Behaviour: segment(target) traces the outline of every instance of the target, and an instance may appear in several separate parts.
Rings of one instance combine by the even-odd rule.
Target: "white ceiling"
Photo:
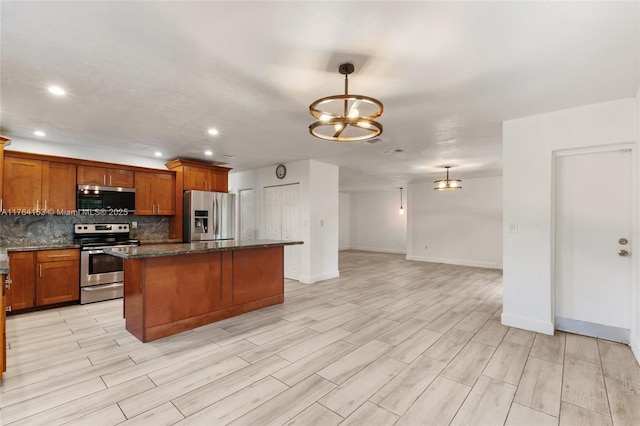
[[[310,158],[340,165],[340,187],[344,191],[396,188],[407,183],[442,178],[444,165],[453,165],[452,177],[463,178],[501,175],[501,123],[505,120],[566,108],[634,96],[639,84],[639,15],[637,2],[266,2],[1,2],[1,98],[0,133],[15,138],[14,147],[40,129],[46,131],[45,143],[55,145],[71,144],[89,150],[99,149],[152,158],[155,150],[163,151],[165,160],[184,157],[212,160],[202,152],[212,148],[215,161],[224,162],[236,170],[246,170]],[[377,143],[338,143],[319,140],[308,134],[310,103],[320,97],[342,93],[344,81],[337,69],[340,62],[353,62],[356,70],[350,77],[350,92],[375,97],[384,102],[384,131]],[[51,83],[65,87],[69,95],[56,99],[45,90]],[[221,134],[212,138],[205,131],[214,126]]]

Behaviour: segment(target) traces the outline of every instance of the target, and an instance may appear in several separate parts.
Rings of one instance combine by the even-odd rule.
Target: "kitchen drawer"
[[[42,250],[37,252],[37,263],[46,262],[59,261],[78,260],[80,256],[80,249],[60,249],[58,250]]]

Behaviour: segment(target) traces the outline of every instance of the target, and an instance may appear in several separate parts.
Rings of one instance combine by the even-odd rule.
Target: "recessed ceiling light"
[[[204,150],[204,154],[208,156],[214,155],[212,154],[214,153],[210,150],[206,150],[205,152]]]
[[[48,91],[52,94],[59,96],[62,96],[66,94],[65,90],[62,88],[58,86],[49,86]]]
[[[162,153],[158,151],[154,152],[154,155],[157,157],[161,157],[162,155]]]
[[[46,133],[42,131],[38,130],[37,130],[33,132],[35,136],[42,137],[46,136]]]
[[[214,128],[211,128],[207,130],[208,134],[214,136],[219,134],[218,130]]]

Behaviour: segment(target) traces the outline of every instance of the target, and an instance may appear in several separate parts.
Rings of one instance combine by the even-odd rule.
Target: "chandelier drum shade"
[[[383,104],[378,100],[368,96],[348,94],[348,75],[354,72],[354,64],[348,63],[339,65],[339,73],[345,75],[345,93],[341,95],[334,95],[321,98],[312,103],[309,108],[310,114],[318,120],[309,126],[309,131],[314,136],[326,140],[342,142],[363,141],[379,136],[383,130],[382,124],[374,120],[383,113]]]
[[[443,190],[453,190],[462,189],[461,182],[463,181],[456,179],[449,179],[449,170],[452,166],[445,166],[446,172],[446,180],[438,180],[434,181],[434,190],[442,191]]]

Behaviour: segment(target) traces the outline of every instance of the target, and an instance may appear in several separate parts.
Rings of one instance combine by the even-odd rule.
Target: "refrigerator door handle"
[[[219,220],[220,222],[219,214],[219,210],[218,199],[217,195],[215,196],[214,197],[214,238],[218,240],[219,234],[218,236],[219,230]]]

